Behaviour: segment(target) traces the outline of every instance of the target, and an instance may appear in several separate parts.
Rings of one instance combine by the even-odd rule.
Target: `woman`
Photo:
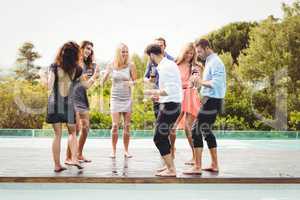
[[[86,162],[88,163],[92,161],[83,156],[83,148],[87,138],[90,126],[89,117],[89,103],[87,94],[87,90],[82,84],[78,83],[75,88],[74,95],[74,100],[76,115],[76,128],[77,136],[81,132],[78,144],[78,155],[77,157],[80,162]],[[83,63],[82,74],[86,80],[90,79],[93,75],[96,69],[96,65],[94,60],[93,43],[89,41],[83,41],[81,45],[81,49],[83,58]],[[71,152],[69,147],[67,150],[67,156],[65,164],[68,164],[71,160]]]
[[[187,138],[192,152],[192,159],[184,164],[193,165],[195,160],[193,147],[191,130],[193,122],[196,119],[198,110],[199,110],[201,104],[197,89],[197,87],[193,85],[194,79],[200,76],[201,69],[200,64],[196,64],[195,59],[195,51],[193,43],[189,43],[184,46],[176,60],[176,64],[178,65],[180,71],[182,84],[183,94],[182,109],[180,114],[175,124],[177,124],[177,128],[184,129]],[[172,129],[172,135],[176,135],[176,129]]]
[[[124,149],[125,149],[124,155],[127,159],[132,157],[129,153],[128,149],[130,137],[130,127],[131,119],[132,105],[131,90],[134,83],[137,78],[136,68],[134,63],[130,62],[129,57],[129,53],[127,45],[122,43],[117,48],[113,62],[107,66],[106,71],[100,84],[103,85],[107,79],[110,74],[112,78],[111,98],[110,101],[110,106],[112,121],[112,127],[111,131],[112,137],[112,151],[111,158],[116,158],[116,147],[118,139],[118,132],[121,115],[124,119],[123,136]]]
[[[51,65],[48,80],[48,88],[50,95],[48,99],[48,105],[46,122],[52,124],[55,134],[52,146],[54,165],[54,171],[59,173],[67,169],[60,164],[60,150],[62,131],[62,124],[65,123],[68,129],[68,143],[71,153],[71,158],[69,165],[75,166],[79,169],[83,168],[80,164],[77,158],[77,154],[76,125],[76,121],[73,97],[74,87],[79,80],[85,87],[89,87],[94,81],[97,76],[96,72],[89,81],[84,81],[81,76],[82,70],[80,66],[81,60],[81,51],[79,45],[74,42],[68,42],[60,49],[54,64]]]

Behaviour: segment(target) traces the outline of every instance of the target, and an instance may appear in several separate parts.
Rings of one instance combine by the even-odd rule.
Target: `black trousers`
[[[217,115],[221,110],[222,106],[222,99],[211,98],[209,97],[204,97],[202,106],[199,111],[197,117],[197,118],[194,122],[192,128],[192,134],[193,144],[194,148],[203,148],[203,137],[204,137],[207,143],[209,149],[216,148],[217,146],[216,138],[212,132],[212,128],[215,122]]]
[[[160,103],[156,102],[153,102],[153,109],[155,117],[156,121],[158,116],[159,111]]]
[[[160,103],[159,110],[156,123],[155,128],[154,142],[160,153],[162,157],[163,156],[170,154],[170,150],[171,146],[169,139],[169,134],[181,111],[181,103],[169,102],[167,103]]]

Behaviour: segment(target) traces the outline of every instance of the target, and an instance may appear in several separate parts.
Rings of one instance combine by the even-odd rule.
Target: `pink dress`
[[[194,117],[196,118],[201,105],[201,104],[197,89],[193,87],[191,87],[190,83],[191,71],[190,66],[184,64],[180,64],[179,67],[180,72],[181,76],[182,85],[183,93],[182,110],[182,112],[189,113]],[[182,119],[179,123],[177,128],[182,129],[184,129],[185,119],[185,114]]]

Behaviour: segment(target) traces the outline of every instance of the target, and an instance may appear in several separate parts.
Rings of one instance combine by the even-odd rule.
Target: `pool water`
[[[251,149],[288,150],[300,150],[300,140],[250,140],[228,139],[222,139],[218,141],[219,149]],[[15,137],[17,138],[0,137],[0,147],[3,148],[49,148],[49,144],[51,144],[53,138],[30,138]],[[111,138],[89,138],[84,148],[91,148],[98,147],[107,148],[111,148]],[[149,148],[156,148],[153,143],[152,139],[131,139],[131,147],[142,149]],[[176,140],[176,148],[182,149],[189,148],[188,144],[186,139],[180,138]],[[119,138],[120,142],[118,142],[118,146],[122,147],[122,138]],[[66,138],[62,139],[63,143],[66,143]]]
[[[300,185],[295,184],[283,185],[275,185],[271,184],[261,185],[247,184],[243,185],[233,184],[220,185],[212,184],[208,184],[204,185],[200,184],[120,184],[20,184],[22,183],[14,184],[2,183],[0,186],[1,199],[6,200],[57,200],[69,198],[73,200],[92,199],[127,200],[165,200],[169,199],[176,200],[233,200],[237,199],[246,200],[300,200]]]

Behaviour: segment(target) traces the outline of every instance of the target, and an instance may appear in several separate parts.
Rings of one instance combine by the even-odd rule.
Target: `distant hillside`
[[[9,76],[13,76],[15,74],[13,70],[7,67],[0,66],[0,78],[1,78]]]

